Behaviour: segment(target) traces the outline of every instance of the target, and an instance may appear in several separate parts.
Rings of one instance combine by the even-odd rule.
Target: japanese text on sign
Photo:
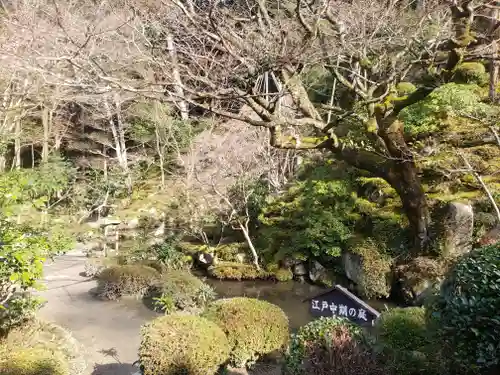
[[[366,313],[367,313],[365,309],[361,308],[355,308],[342,304],[329,303],[326,301],[313,300],[311,301],[312,305],[311,306],[313,310],[324,311],[330,311],[333,316],[348,317],[355,318],[363,320],[368,321]]]

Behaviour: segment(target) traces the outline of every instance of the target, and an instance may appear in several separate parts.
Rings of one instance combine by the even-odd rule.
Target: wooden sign
[[[309,304],[310,313],[315,317],[337,317],[349,319],[352,322],[362,326],[372,326],[374,322],[378,317],[380,313],[364,302],[352,293],[337,284],[335,287],[316,296],[306,300]]]

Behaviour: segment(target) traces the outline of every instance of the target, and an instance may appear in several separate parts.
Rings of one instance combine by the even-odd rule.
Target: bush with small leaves
[[[148,293],[150,288],[159,280],[159,273],[154,269],[150,267],[139,265],[123,265],[121,266],[112,266],[101,271],[98,277],[98,285],[99,295],[104,298],[111,299],[115,299],[127,295],[132,295],[141,297]]]
[[[406,308],[396,308],[383,312],[377,320],[374,331],[375,340],[375,344],[378,350],[382,353],[385,366],[388,372],[400,375],[406,375],[429,374],[433,371],[439,369],[432,341],[426,324],[425,309],[420,307],[410,307]]]
[[[230,348],[225,334],[216,324],[202,317],[190,315],[171,314],[160,317],[143,327],[142,332],[142,339],[139,351],[139,358],[144,370],[143,375],[213,375],[228,359]]]
[[[62,354],[42,349],[24,349],[3,351],[0,347],[0,375],[70,375],[69,372],[68,365]]]
[[[229,299],[217,300],[208,307],[203,315],[220,326],[228,338],[231,349],[230,360],[233,366],[242,367],[253,362],[262,356],[273,352],[283,350],[288,342],[289,332],[288,318],[281,308],[268,302],[250,298],[239,297]]]
[[[208,271],[211,276],[221,280],[246,280],[267,279],[271,276],[269,273],[263,270],[258,270],[254,265],[238,263],[234,262],[220,262],[215,265],[209,268]]]
[[[384,374],[373,353],[368,346],[360,328],[343,319],[337,318],[320,318],[300,328],[296,334],[292,335],[291,342],[285,358],[284,372],[288,375],[326,375],[330,374],[341,375],[380,375]]]
[[[216,295],[213,289],[188,271],[178,270],[172,270],[167,273],[158,284],[154,285],[152,294],[155,301],[156,308],[167,313],[171,313],[178,310],[187,311],[192,311],[196,309],[201,308],[215,299]]]
[[[467,374],[485,373],[500,368],[500,321],[499,317],[500,305],[500,244],[495,244],[477,249],[461,258],[451,270],[441,287],[439,295],[428,305],[428,321],[437,330],[438,338],[443,342],[443,351],[450,356],[453,368],[456,373]]]

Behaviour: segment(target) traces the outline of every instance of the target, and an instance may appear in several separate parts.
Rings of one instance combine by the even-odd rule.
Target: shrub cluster
[[[172,270],[167,273],[158,284],[154,286],[152,294],[156,302],[155,306],[166,313],[171,313],[177,310],[190,311],[197,308],[202,308],[207,304],[215,299],[216,295],[212,288],[193,275],[189,271],[177,270]]]
[[[144,296],[159,278],[159,273],[153,268],[141,265],[120,265],[107,268],[101,271],[98,277],[98,285],[99,295],[104,298],[111,299],[115,299],[125,295]]]
[[[408,308],[396,308],[383,312],[377,320],[374,332],[375,340],[375,344],[382,354],[380,358],[389,374],[406,375],[426,374],[435,373],[439,368],[438,364],[434,362],[436,353],[433,350],[429,332],[427,328],[425,314],[425,309],[420,307],[410,307]]]
[[[300,328],[298,332],[292,336],[291,342],[285,358],[285,374],[290,375],[304,375],[308,374],[319,375],[333,374],[338,375],[380,375],[384,374],[375,357],[364,340],[361,329],[342,319],[336,318],[320,318]]]
[[[0,350],[1,357],[0,360],[0,375],[70,375],[67,363],[61,353],[40,349],[19,349],[14,351],[4,351]]]
[[[209,274],[214,277],[223,280],[248,280],[265,279],[269,278],[269,273],[262,270],[258,270],[252,265],[233,262],[221,262],[209,268]]]
[[[500,309],[500,244],[483,247],[473,251],[458,261],[443,283],[439,294],[436,299],[429,304],[429,323],[432,323],[444,345],[444,349],[451,357],[455,371],[462,373],[479,373],[500,367],[500,320],[498,316]]]
[[[160,317],[143,327],[142,334],[142,340],[139,352],[140,361],[144,369],[144,375],[176,375],[180,374],[189,375],[213,375],[228,358],[230,349],[226,336],[216,324],[202,317],[173,314]]]
[[[289,335],[289,329],[288,318],[281,308],[268,302],[249,298],[239,297],[229,299],[217,300],[206,309],[203,316],[219,325],[227,336],[231,350],[230,361],[235,367],[242,367],[251,363],[261,356],[285,349]]]

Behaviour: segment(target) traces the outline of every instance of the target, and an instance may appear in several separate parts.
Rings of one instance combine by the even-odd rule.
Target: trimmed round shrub
[[[470,83],[477,84],[480,86],[485,85],[488,81],[488,75],[486,72],[485,66],[483,64],[476,62],[466,62],[461,64],[456,67],[455,72],[454,81],[460,83]]]
[[[229,299],[217,300],[208,307],[203,315],[220,326],[227,336],[231,348],[230,361],[235,367],[242,367],[253,362],[262,356],[277,351],[283,350],[288,342],[289,332],[288,318],[281,308],[268,302],[250,298],[239,297]]]
[[[208,285],[193,275],[189,271],[177,270],[173,270],[168,272],[158,284],[154,286],[153,294],[155,302],[155,307],[166,313],[171,313],[177,310],[192,310],[198,308],[202,308],[207,304],[215,299],[216,295],[214,290]]]
[[[343,318],[325,318],[321,317],[300,328],[296,334],[292,335],[291,342],[285,358],[285,374],[290,375],[321,375],[325,374],[346,375],[356,374],[363,375],[380,375],[385,374],[377,362],[373,354],[366,343],[361,329]]]
[[[144,375],[212,375],[216,373],[220,366],[227,361],[230,350],[227,338],[220,328],[214,323],[200,316],[172,314],[159,317],[143,327],[142,332],[142,339],[139,351],[139,357],[143,370]]]
[[[425,309],[420,307],[409,307],[407,308],[394,308],[382,313],[376,322],[375,329],[375,334],[379,342],[383,343],[383,345],[396,350],[419,350],[425,347],[428,343],[428,334],[426,324]]]
[[[133,295],[141,297],[147,293],[152,285],[159,279],[159,273],[153,268],[141,265],[122,265],[120,266],[112,266],[101,271],[98,277],[98,288],[100,296],[109,299],[115,299],[125,295]]]
[[[0,363],[0,375],[69,375],[68,365],[63,356],[59,353],[41,349],[20,349],[20,350],[0,352],[1,356]]]
[[[433,302],[429,304],[429,320],[437,330],[438,336],[443,342],[445,352],[452,357],[453,364],[460,373],[477,373],[490,370],[500,365],[500,321],[499,317],[500,305],[500,243],[474,250],[460,259],[453,268],[441,286],[440,293]]]

